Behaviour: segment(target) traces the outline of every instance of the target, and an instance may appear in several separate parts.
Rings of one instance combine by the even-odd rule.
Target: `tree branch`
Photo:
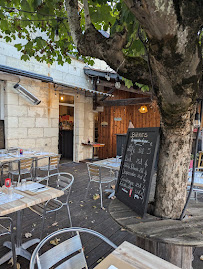
[[[72,38],[73,38],[73,41],[77,48],[78,45],[78,42],[82,34],[81,28],[80,25],[80,17],[78,13],[78,1],[76,0],[67,0],[65,1],[67,13],[68,16],[69,26]]]
[[[84,7],[85,21],[85,28],[88,29],[89,28],[91,24],[91,20],[89,10],[88,0],[83,0]]]
[[[150,76],[148,70],[147,62],[143,59],[138,57],[133,58],[127,57],[123,54],[122,50],[125,46],[127,42],[127,32],[125,28],[122,32],[116,33],[112,36],[108,38],[104,37],[100,32],[98,32],[91,22],[89,14],[89,9],[86,1],[84,1],[84,5],[86,20],[86,30],[84,34],[82,32],[80,26],[80,17],[78,13],[78,7],[77,0],[66,0],[66,5],[68,16],[69,25],[72,37],[75,44],[80,54],[84,56],[89,56],[97,58],[105,61],[112,69],[117,70],[119,66],[118,73],[122,76],[133,81],[134,82],[138,82],[142,84],[151,85],[150,80]]]

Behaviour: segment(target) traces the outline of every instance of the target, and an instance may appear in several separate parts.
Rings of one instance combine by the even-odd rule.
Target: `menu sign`
[[[140,128],[136,129],[128,129],[124,154],[122,160],[121,166],[117,183],[116,188],[116,194],[117,198],[134,210],[139,216],[143,217],[146,212],[148,203],[150,189],[157,152],[159,141],[159,128]]]

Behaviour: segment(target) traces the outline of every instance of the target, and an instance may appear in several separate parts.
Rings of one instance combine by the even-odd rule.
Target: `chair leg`
[[[41,241],[43,237],[44,227],[46,215],[46,214],[44,211],[42,218],[42,222],[40,236],[40,241]]]
[[[70,210],[68,203],[66,204],[68,215],[69,220],[70,224],[70,227],[72,227],[72,221],[71,217]]]
[[[102,193],[102,186],[100,182],[100,188],[99,186],[100,190],[100,195],[101,203],[101,207],[103,210],[103,206]]]
[[[87,197],[87,196],[89,189],[91,181],[89,181],[87,187],[86,193],[85,194],[85,198],[84,198],[86,201]]]

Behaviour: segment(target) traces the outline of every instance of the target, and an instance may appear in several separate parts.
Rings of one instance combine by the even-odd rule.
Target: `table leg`
[[[93,161],[94,159],[94,146],[93,146],[92,159]]]
[[[37,237],[36,239],[32,239],[22,244],[22,211],[18,211],[17,214],[17,225],[16,230],[17,234],[16,235],[16,254],[17,256],[21,256],[29,260],[30,260],[31,256],[31,253],[26,250],[26,249],[35,244],[41,241]],[[12,251],[10,251],[2,257],[0,259],[0,265],[4,263],[9,260],[12,256]],[[11,242],[7,241],[3,243],[3,245],[8,248],[11,249]]]

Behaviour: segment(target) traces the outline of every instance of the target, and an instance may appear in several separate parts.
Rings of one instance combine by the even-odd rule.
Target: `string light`
[[[119,76],[117,76],[115,84],[116,89],[120,89],[121,85],[119,78]]]

